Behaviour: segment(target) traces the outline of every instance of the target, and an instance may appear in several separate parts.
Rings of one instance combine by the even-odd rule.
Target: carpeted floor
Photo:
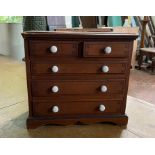
[[[28,114],[27,99],[26,81],[25,72],[25,63],[18,62],[6,57],[0,56],[0,74],[1,72],[0,81],[0,137],[59,137],[105,137],[119,137],[124,138],[129,137],[133,138],[140,137],[155,137],[155,105],[149,103],[154,103],[155,99],[153,93],[154,92],[150,92],[151,95],[144,98],[146,101],[142,100],[145,94],[145,89],[142,93],[142,88],[144,89],[149,85],[141,85],[140,82],[148,83],[146,80],[153,82],[155,82],[151,79],[146,75],[143,75],[143,72],[137,71],[132,71],[130,81],[129,94],[127,102],[127,114],[129,117],[129,122],[126,128],[121,127],[116,125],[106,124],[77,125],[61,126],[52,126],[54,125],[43,126],[33,130],[27,130],[25,124],[26,119]],[[144,77],[144,80],[138,80],[139,74],[141,79]],[[151,86],[151,90],[153,91],[154,87],[148,82]],[[140,95],[139,91],[144,95]],[[139,99],[136,98],[139,94]],[[146,89],[149,90],[149,88]]]

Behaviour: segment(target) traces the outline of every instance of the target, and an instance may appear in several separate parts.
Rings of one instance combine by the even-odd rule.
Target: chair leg
[[[155,59],[152,59],[152,74],[154,72],[155,66]]]
[[[138,61],[138,69],[141,70],[141,66],[143,58],[143,54],[140,52],[139,58]]]

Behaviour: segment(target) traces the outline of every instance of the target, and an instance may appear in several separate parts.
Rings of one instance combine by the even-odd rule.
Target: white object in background
[[[24,48],[24,41],[21,35],[21,34],[23,31],[23,27],[22,23],[0,23],[0,54],[4,55],[9,56],[14,59],[19,61],[23,61],[21,60],[25,57]]]
[[[109,67],[105,65],[103,66],[102,67],[102,72],[106,73],[109,72]]]
[[[52,88],[52,92],[55,93],[57,93],[59,90],[58,86],[53,86]]]
[[[59,107],[57,106],[53,106],[52,111],[52,112],[56,113],[59,112]]]
[[[53,73],[57,73],[59,70],[58,66],[52,66],[52,71]]]
[[[67,28],[72,28],[72,16],[65,16],[66,29]]]
[[[123,27],[130,27],[130,25],[128,19],[125,19],[125,23],[124,21]]]
[[[51,45],[50,50],[52,53],[57,53],[58,51],[58,50],[57,46],[52,46]]]
[[[104,50],[106,54],[110,54],[112,52],[112,48],[108,46],[108,48],[107,46]]]
[[[103,85],[101,87],[101,92],[107,92],[108,89],[107,86]]]
[[[99,111],[103,112],[103,110],[104,112],[106,108],[105,107],[102,103],[99,107]]]

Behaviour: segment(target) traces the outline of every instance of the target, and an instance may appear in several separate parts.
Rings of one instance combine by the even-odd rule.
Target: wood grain
[[[100,122],[111,122],[120,125],[126,125],[128,121],[128,118],[125,114],[126,103],[128,84],[131,62],[131,58],[133,46],[133,42],[137,37],[137,35],[124,33],[84,32],[75,32],[61,31],[59,32],[26,32],[22,33],[25,43],[26,65],[27,82],[29,103],[29,116],[27,120],[27,129],[35,128],[42,125],[51,124],[59,124],[63,125],[74,124],[86,124]],[[59,113],[55,113],[51,112],[51,108],[56,104],[60,109]],[[54,54],[50,52],[50,47],[54,45],[58,47],[58,52]],[[60,70],[56,73],[51,72],[51,67],[56,64]],[[108,46],[112,47],[112,52],[109,54],[105,54],[104,49]],[[109,68],[109,72],[105,73],[102,72],[102,66],[106,64]],[[55,85],[59,87],[58,93],[51,92],[51,88]],[[104,104],[106,108],[104,112],[99,111],[99,104]],[[101,85],[106,85],[108,89],[107,92],[101,92]]]

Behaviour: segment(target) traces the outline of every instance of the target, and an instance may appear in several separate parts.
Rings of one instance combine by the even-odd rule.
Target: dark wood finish
[[[31,74],[30,63],[29,48],[28,49],[29,45],[28,41],[26,38],[24,41],[25,54],[26,66],[26,70],[27,84],[28,98],[28,103],[29,107],[28,105],[29,109],[29,117],[32,117],[33,113],[32,105],[32,101],[33,97],[32,99],[31,84]]]
[[[83,28],[97,28],[97,16],[81,16],[79,17],[81,21],[81,23]]]
[[[112,32],[113,30],[113,28],[111,27],[104,27],[100,28],[96,28],[98,29],[94,28],[84,28],[86,29],[80,28],[58,28],[54,30],[56,31],[67,31],[71,32],[69,31],[74,32]]]
[[[36,116],[46,116],[61,117],[71,115],[71,116],[78,115],[85,115],[89,114],[100,115],[112,115],[121,114],[121,107],[122,101],[116,100],[113,101],[109,100],[104,100],[96,102],[89,101],[85,101],[81,102],[77,101],[72,102],[60,101],[39,102],[37,102],[33,104],[34,114]],[[60,110],[58,113],[53,113],[52,111],[52,107],[56,105],[59,106]],[[102,112],[100,111],[99,110],[99,106],[100,104],[104,104],[106,108],[106,110]]]
[[[69,42],[55,41],[57,42],[49,41],[31,41],[29,42],[30,46],[30,56],[35,57],[37,56],[42,57],[57,57],[68,56],[66,57],[71,56],[76,56],[77,58],[78,54],[78,44],[75,42]],[[53,54],[52,52],[51,54],[50,47],[52,46],[57,46],[58,48],[58,52]]]
[[[52,60],[51,62],[47,63],[48,62],[40,63],[31,63],[31,68],[32,74],[36,75],[39,74],[39,75],[44,74],[56,75],[63,74],[98,74],[103,74],[101,75],[110,74],[116,74],[121,73],[121,74],[126,72],[127,67],[127,63],[114,62],[104,61],[103,63],[103,61],[99,63],[100,62],[86,62],[85,60],[81,61],[77,61],[73,63],[67,62],[63,63],[56,59],[57,60]],[[109,67],[109,71],[106,73],[105,74],[102,70],[102,66],[107,66]],[[53,72],[52,71],[52,67],[56,65],[57,67],[58,65],[59,71],[55,73]]]
[[[88,95],[93,95],[93,96],[106,94],[113,93],[118,93],[118,94],[123,92],[123,88],[125,87],[125,81],[123,80],[113,80],[107,79],[109,80],[104,80],[96,81],[92,80],[88,81],[89,80],[85,81],[79,80],[81,81],[69,80],[60,80],[62,81],[54,80],[56,81],[49,80],[44,81],[38,80],[32,81],[32,92],[33,96],[37,97],[38,96],[56,96],[60,95],[61,98],[61,95],[79,95],[83,94]],[[53,93],[50,89],[54,86],[58,86],[59,87],[59,91],[57,93]],[[107,92],[101,92],[101,90],[100,90],[102,85],[108,86],[107,87]]]
[[[105,32],[73,32],[63,31],[65,32],[60,31],[52,32],[54,31],[49,32],[45,31],[32,31],[28,32],[24,32],[23,35],[24,39],[29,38],[31,40],[35,39],[36,41],[38,40],[42,41],[41,40],[45,41],[44,39],[46,38],[47,41],[66,41],[84,41],[82,40],[89,41],[87,40],[95,41],[99,39],[100,41],[103,40],[108,39],[108,41],[111,41],[113,38],[115,42],[116,41],[116,37],[118,42],[122,41],[132,41],[137,38],[137,35],[134,33],[123,33],[107,32],[103,33]],[[60,38],[62,39],[59,39]]]
[[[85,124],[89,124],[101,122],[110,123],[116,124],[121,126],[124,125],[124,126],[127,125],[128,121],[128,116],[126,115],[117,115],[101,116],[90,116],[88,115],[84,117],[70,117],[66,118],[66,117],[59,118],[43,117],[30,117],[28,118],[26,124],[27,122],[27,128],[30,129],[34,129],[40,126],[46,125],[48,124],[61,125],[68,125]]]
[[[60,99],[58,100],[64,101],[64,100],[69,102],[70,101],[82,101],[80,102],[87,101],[100,101],[104,99],[109,100],[113,99],[114,100],[123,100],[124,98],[124,94],[122,93],[99,93],[101,94],[93,95],[82,94],[76,95],[67,95],[65,94],[59,95],[45,96],[41,96],[33,97],[33,101],[36,102],[42,102],[40,101],[45,102],[54,101]]]
[[[129,51],[129,42],[125,43],[127,42],[121,43],[123,42],[84,42],[84,57],[128,57]],[[110,54],[106,54],[104,51],[105,48],[109,46],[112,47],[112,52]]]
[[[74,124],[80,124],[78,123],[86,124],[100,122],[111,122],[120,125],[126,125],[128,121],[128,118],[125,114],[126,102],[131,58],[133,42],[137,37],[137,35],[133,34],[101,32],[67,32],[60,31],[62,32],[25,32],[22,34],[25,41],[26,67],[29,103],[29,116],[27,120],[27,128],[29,129],[48,124],[59,124],[63,125]],[[102,52],[106,46],[112,47],[112,52],[108,55],[106,55]],[[58,52],[53,54],[48,49],[53,45],[58,47]],[[58,93],[52,93],[50,88],[56,84],[59,88]],[[51,72],[51,66],[56,65],[59,67],[59,71],[56,73]],[[109,68],[109,72],[103,73],[101,69],[103,65],[107,65]],[[54,106],[58,106],[60,110],[56,113],[51,112],[51,108]],[[104,93],[100,90],[102,85],[107,85],[108,91]],[[99,108],[100,103],[105,106],[105,110],[101,112]]]

